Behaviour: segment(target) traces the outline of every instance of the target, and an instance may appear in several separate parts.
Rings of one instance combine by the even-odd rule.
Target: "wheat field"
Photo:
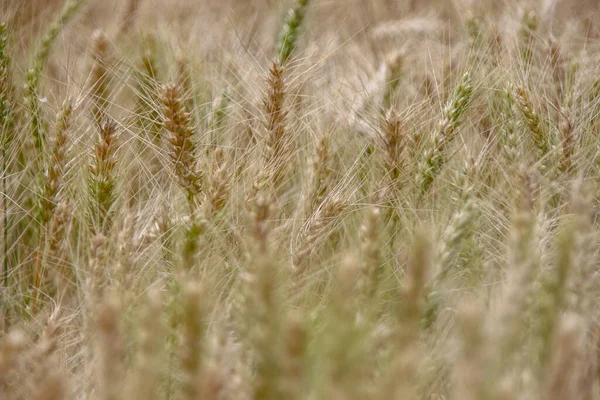
[[[600,153],[600,3],[591,0],[25,0],[0,0],[0,400],[239,400],[420,400],[600,400],[600,271],[599,245]]]

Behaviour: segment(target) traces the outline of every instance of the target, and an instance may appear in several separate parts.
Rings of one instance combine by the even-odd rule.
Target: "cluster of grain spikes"
[[[266,83],[255,82],[261,68],[228,68],[264,57],[262,33],[237,28],[238,18],[228,20],[249,44],[231,43],[223,24],[188,26],[191,13],[208,11],[218,22],[248,5],[236,0],[217,7],[209,0],[183,0],[141,9],[141,0],[126,0],[136,16],[135,28],[127,31],[119,14],[114,21],[102,0],[89,0],[93,13],[82,15],[107,29],[84,49],[94,29],[82,24],[49,54],[36,90],[38,110],[33,113],[29,97],[21,104],[13,94],[12,83],[26,82],[26,76],[9,77],[8,51],[14,60],[16,76],[27,57],[25,45],[44,17],[0,32],[0,132],[2,136],[2,264],[0,290],[0,400],[137,399],[185,400],[464,399],[468,400],[547,399],[596,400],[600,395],[597,298],[599,293],[597,197],[591,192],[598,180],[597,127],[599,83],[593,78],[600,54],[588,39],[572,40],[579,28],[556,13],[557,23],[542,26],[574,47],[537,52],[537,22],[522,21],[521,52],[485,48],[503,4],[485,0],[475,18],[441,0],[427,0],[444,15],[444,21],[420,16],[420,2],[408,1],[415,12],[390,23],[397,36],[379,41],[361,34],[345,36],[392,18],[389,0],[367,0],[355,9],[339,2],[318,2],[306,53],[300,57],[298,39],[309,14],[309,0],[293,0]],[[116,65],[114,54],[126,67],[144,46],[137,29],[154,31],[161,50],[149,49],[134,75],[123,80],[135,90],[119,90],[108,82]],[[391,54],[380,70],[358,130],[350,107],[383,55]],[[166,57],[170,44],[182,39],[180,30],[188,36],[185,55]],[[34,114],[48,139],[30,147]],[[254,17],[259,30],[268,29],[277,16],[263,11]],[[522,91],[510,84],[512,76],[533,85]],[[55,127],[44,117],[49,109],[60,110]],[[86,99],[76,112],[64,98]],[[213,96],[213,82],[228,82],[219,96]],[[197,41],[196,29],[205,30],[212,41]],[[566,61],[571,57],[579,72],[571,77]],[[175,77],[176,85],[160,83],[168,73]],[[341,15],[340,26],[332,29],[329,18]],[[16,46],[7,45],[6,36],[14,32]],[[432,82],[439,80],[444,86],[438,95]],[[498,33],[504,42],[517,31]],[[564,0],[558,7],[574,5],[576,0]],[[247,203],[236,197],[252,192]],[[553,102],[559,84],[561,101]]]

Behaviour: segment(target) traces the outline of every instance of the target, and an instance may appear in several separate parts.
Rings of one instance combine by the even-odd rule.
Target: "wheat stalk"
[[[194,140],[194,130],[191,126],[190,114],[186,110],[180,95],[178,86],[173,83],[164,87],[162,92],[163,114],[163,122],[164,126],[169,133],[168,141],[171,145],[170,156],[179,185],[186,191],[188,202],[193,213],[199,200],[199,196],[202,192],[202,184],[203,176],[199,167],[199,161]]]
[[[35,52],[32,57],[27,74],[27,81],[25,87],[27,108],[29,109],[31,132],[35,146],[39,153],[42,154],[45,138],[45,129],[43,117],[40,108],[39,92],[41,75],[49,57],[52,45],[60,33],[64,25],[72,19],[86,0],[67,0],[58,16],[54,19],[41,39],[39,44]]]
[[[473,90],[469,74],[464,74],[461,80],[455,89],[454,95],[447,102],[442,112],[442,116],[438,128],[434,133],[430,147],[424,151],[418,165],[417,183],[422,195],[427,192],[447,160],[446,148],[455,138],[455,134],[460,122],[460,118],[469,103]]]

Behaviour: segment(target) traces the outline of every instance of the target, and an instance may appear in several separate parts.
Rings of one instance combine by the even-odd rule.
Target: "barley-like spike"
[[[96,30],[92,36],[93,57],[94,63],[90,75],[91,86],[90,91],[92,98],[92,114],[97,124],[101,124],[106,115],[109,104],[109,97],[110,94],[108,64],[108,39],[102,30]]]
[[[538,150],[541,157],[545,156],[548,152],[550,150],[548,138],[546,134],[539,118],[533,107],[526,90],[521,87],[516,87],[516,94],[517,104],[526,125],[530,133],[534,143]]]
[[[50,25],[46,32],[42,37],[34,54],[30,63],[27,73],[27,78],[25,86],[26,102],[29,111],[31,123],[31,131],[37,151],[42,155],[45,138],[45,128],[42,114],[40,108],[39,90],[41,75],[49,57],[51,47],[63,28],[73,17],[86,0],[67,0],[58,16]]]
[[[465,73],[455,89],[454,94],[448,101],[443,109],[442,116],[437,129],[434,133],[431,145],[425,151],[422,156],[418,166],[417,183],[420,190],[421,194],[425,194],[429,189],[434,180],[441,170],[447,159],[446,148],[455,138],[455,134],[460,122],[460,118],[468,106],[473,90],[471,79],[468,73]]]
[[[203,174],[201,173],[194,135],[195,131],[191,126],[191,118],[190,113],[186,111],[184,103],[180,95],[178,86],[174,84],[169,84],[164,87],[162,92],[163,114],[163,122],[164,126],[169,133],[168,141],[170,145],[170,157],[174,167],[175,174],[181,187],[186,191],[188,200],[192,209],[195,209],[200,195],[202,191],[202,186]]]
[[[47,258],[47,262],[54,267],[52,272],[54,275],[55,284],[61,296],[69,286],[74,276],[70,267],[70,259],[67,246],[68,245],[69,227],[71,220],[72,207],[67,202],[63,200],[57,206],[53,214],[53,218],[50,222],[50,232],[47,236],[49,242]]]
[[[395,186],[402,170],[404,162],[403,163],[402,155],[405,145],[406,140],[402,131],[401,120],[390,114],[383,120],[382,133],[381,138],[385,155],[384,167],[386,175],[388,176],[391,185]]]
[[[581,361],[586,359],[585,352],[582,339],[585,335],[586,325],[582,317],[574,314],[565,314],[561,319],[556,339],[552,344],[552,354],[549,367],[545,377],[544,397],[549,400],[557,400],[569,398],[581,398],[586,392],[586,383],[584,379],[585,367],[585,363]]]
[[[135,71],[136,83],[135,81],[136,102],[135,113],[138,125],[143,135],[147,135],[157,146],[160,146],[160,134],[162,126],[162,117],[160,107],[159,91],[157,90],[160,77],[160,67],[158,63],[156,46],[154,37],[150,35],[145,41],[142,54],[139,61],[139,66]]]
[[[100,400],[119,400],[124,386],[123,371],[124,373],[124,364],[123,360],[125,351],[120,321],[122,305],[119,299],[114,294],[110,294],[103,302],[98,312],[97,321],[97,328],[98,334],[97,345],[98,381],[97,398]]]
[[[526,67],[531,63],[532,59],[535,42],[535,35],[538,25],[538,18],[533,10],[528,9],[524,12],[521,23],[521,26],[518,32],[520,54]]]
[[[574,164],[576,144],[575,127],[570,117],[564,114],[568,111],[564,110],[562,114],[559,128],[561,136],[561,142],[562,152],[559,166],[559,170],[564,173],[569,173],[573,171]]]
[[[227,116],[227,109],[231,101],[231,97],[228,86],[224,86],[219,95],[215,100],[213,104],[213,113],[211,125],[212,129],[216,131],[222,128],[224,124],[225,120]]]
[[[486,355],[487,347],[485,332],[483,328],[483,314],[480,306],[477,305],[475,298],[465,303],[459,311],[457,316],[458,334],[460,341],[460,356],[456,365],[454,375],[454,381],[455,383],[453,391],[455,398],[459,398],[467,400],[474,400],[487,398],[486,395],[488,389],[486,371]]]
[[[381,212],[378,207],[374,207],[369,210],[365,223],[361,228],[363,239],[361,247],[362,258],[361,273],[361,278],[358,284],[359,293],[362,297],[362,301],[367,308],[372,306],[371,302],[375,300],[382,277],[383,267],[383,260],[381,254]]]
[[[306,11],[309,1],[310,0],[295,0],[295,5],[289,11],[286,17],[286,19],[281,32],[277,50],[277,54],[280,60],[282,65],[286,64],[294,50],[305,18]]]
[[[286,399],[294,400],[303,398],[302,396],[305,391],[307,372],[306,370],[307,366],[308,334],[306,324],[299,315],[294,314],[288,317],[284,329],[284,345],[282,359],[281,391]]]
[[[10,383],[11,372],[14,371],[19,364],[19,356],[26,350],[27,338],[24,332],[20,329],[12,328],[0,341],[0,389],[5,390],[6,386]]]
[[[514,213],[508,258],[509,262],[509,269],[507,273],[507,281],[502,290],[500,303],[497,312],[493,314],[495,327],[493,335],[494,345],[501,360],[507,361],[519,347],[519,339],[523,328],[520,316],[524,309],[531,290],[531,282],[535,272],[537,256],[534,246],[536,226],[536,219],[534,215],[530,176],[528,172],[521,172],[521,188]]]
[[[507,162],[511,168],[516,169],[521,154],[520,143],[515,120],[515,113],[514,111],[515,103],[510,91],[507,90],[502,93],[502,113],[501,111],[502,120],[500,130],[502,137],[502,149]]]
[[[282,167],[281,165],[284,161],[284,154],[287,146],[285,132],[285,121],[287,113],[284,108],[285,92],[285,87],[283,75],[284,71],[283,67],[278,63],[274,62],[269,70],[269,76],[266,83],[268,87],[266,97],[263,103],[267,118],[266,159],[267,165],[277,171]]]
[[[6,50],[8,41],[7,34],[7,25],[1,22],[0,27],[0,128],[3,150],[4,151],[7,144],[8,137],[7,137],[10,124],[9,116],[11,112],[12,108],[10,97],[12,89],[11,77],[9,67],[10,69],[11,60]]]
[[[183,332],[180,354],[180,362],[184,375],[182,385],[182,400],[197,400],[200,389],[198,380],[202,366],[203,352],[202,344],[205,333],[205,329],[204,325],[205,321],[206,308],[204,304],[203,288],[197,283],[192,282],[186,285],[183,292],[183,313],[182,328]]]
[[[67,162],[66,156],[71,122],[72,104],[67,100],[57,117],[56,131],[52,147],[52,153],[48,164],[44,170],[42,190],[39,206],[40,220],[41,224],[46,224],[51,220],[55,209],[60,200],[59,195],[63,188],[64,182],[65,167]]]
[[[140,8],[141,0],[128,0],[121,22],[120,33],[124,34],[128,32],[134,24]]]
[[[115,187],[116,183],[115,168],[117,163],[116,152],[118,145],[118,128],[116,123],[110,119],[104,119],[99,128],[99,133],[98,140],[94,148],[94,152],[91,163],[88,168],[90,173],[89,186],[90,199],[92,204],[91,209],[91,221],[97,232],[100,230],[104,232],[110,229],[112,208],[116,198]]]
[[[214,153],[214,161],[215,169],[212,175],[209,190],[209,201],[213,212],[217,212],[221,211],[227,202],[230,186],[230,175],[228,169],[228,164],[225,157],[225,153],[222,148],[217,148]]]
[[[327,196],[330,189],[330,175],[331,171],[330,160],[330,138],[328,135],[324,135],[318,141],[310,172],[311,175],[310,188],[307,204],[307,211],[311,212],[322,203]]]
[[[298,241],[298,245],[294,253],[293,262],[297,273],[303,273],[308,266],[311,257],[318,249],[329,235],[327,231],[335,222],[346,206],[342,201],[336,198],[332,198],[327,200],[307,222],[305,227],[301,232]]]
[[[403,65],[403,53],[393,53],[386,60],[387,73],[386,80],[386,84],[383,96],[382,105],[384,110],[389,110],[392,106],[395,92],[399,85],[403,71],[402,69]]]
[[[462,208],[453,215],[452,220],[444,232],[442,240],[437,252],[437,257],[436,261],[438,269],[433,279],[430,283],[422,322],[424,327],[429,327],[435,321],[437,314],[437,310],[442,299],[438,289],[452,269],[453,264],[451,262],[459,251],[462,243],[472,232],[471,225],[478,215],[478,211],[474,198],[468,198],[464,203]]]

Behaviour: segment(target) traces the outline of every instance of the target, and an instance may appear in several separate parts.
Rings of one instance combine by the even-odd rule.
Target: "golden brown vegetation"
[[[96,399],[101,400],[450,399],[600,399],[600,267],[597,218],[600,178],[600,23],[600,7],[592,0],[469,1],[183,0],[2,0],[0,8],[0,400]]]

